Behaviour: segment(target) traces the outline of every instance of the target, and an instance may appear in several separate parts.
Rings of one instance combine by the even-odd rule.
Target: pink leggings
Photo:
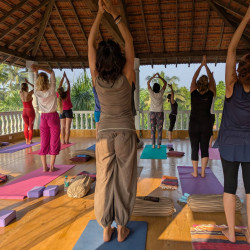
[[[24,108],[23,110],[23,114],[22,114],[24,122],[24,133],[25,139],[29,139],[30,141],[32,140],[33,132],[33,126],[35,118],[35,113],[34,108]]]
[[[48,155],[46,154],[54,155],[58,155],[60,151],[60,145],[61,147],[60,140],[60,120],[59,116],[57,112],[53,112],[55,113],[42,113],[41,118],[40,127],[41,147],[39,155]]]

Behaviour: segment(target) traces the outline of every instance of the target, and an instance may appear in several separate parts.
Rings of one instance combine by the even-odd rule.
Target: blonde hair
[[[57,101],[58,106],[60,114],[64,113],[63,112],[62,104],[62,100],[65,100],[67,97],[67,92],[66,90],[65,92],[63,87],[61,87],[57,89],[58,95],[59,95]]]
[[[41,74],[40,72],[36,81],[36,89],[39,91],[45,91],[49,89],[49,79],[47,74],[43,72],[41,72]]]
[[[199,92],[203,92],[208,90],[209,85],[208,78],[206,75],[202,75],[196,83],[197,87]]]

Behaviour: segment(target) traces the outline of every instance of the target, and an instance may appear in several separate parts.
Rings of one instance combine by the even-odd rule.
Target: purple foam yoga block
[[[46,188],[42,186],[35,186],[34,188],[29,191],[28,192],[27,194],[28,198],[38,198],[42,196],[43,194],[43,190]]]
[[[1,210],[0,213],[0,227],[4,227],[8,225],[12,220],[16,218],[16,211],[14,210]]]
[[[43,192],[43,196],[54,196],[58,193],[59,187],[58,185],[51,185],[47,186]]]

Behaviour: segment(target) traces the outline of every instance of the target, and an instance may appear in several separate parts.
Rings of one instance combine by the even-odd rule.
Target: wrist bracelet
[[[114,20],[115,23],[121,16],[119,14]]]
[[[122,19],[122,17],[120,17],[115,23],[117,26],[119,24]]]

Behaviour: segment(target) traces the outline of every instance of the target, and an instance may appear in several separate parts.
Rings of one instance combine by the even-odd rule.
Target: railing
[[[22,132],[24,128],[22,115],[22,111],[14,111],[12,112],[0,112],[0,135],[5,135],[20,132]]]
[[[74,117],[71,128],[74,129],[95,129],[94,112],[95,111],[74,111]],[[178,111],[178,113],[175,125],[175,130],[188,130],[189,122],[190,111],[186,110],[184,111]],[[140,130],[150,130],[151,127],[150,122],[150,111],[138,111],[139,118],[139,124],[137,124],[137,128]],[[218,130],[220,125],[222,113],[221,109],[220,111],[215,111],[216,120],[215,124],[216,130]],[[171,111],[165,110],[164,113],[164,123],[163,128],[166,129],[169,127],[169,121],[168,116],[170,112]]]
[[[20,132],[22,132],[24,128],[22,115],[22,111],[15,111],[13,112],[0,112],[0,135],[5,135]],[[94,111],[74,111],[74,118],[70,129],[85,130],[89,130],[95,129]],[[178,113],[174,130],[188,130],[190,111],[178,111]],[[138,124],[136,124],[137,129],[142,130],[150,130],[150,111],[138,111],[139,118]],[[215,129],[218,130],[220,125],[222,115],[222,111],[215,111],[216,119],[216,124]],[[164,123],[163,128],[166,129],[169,127],[169,121],[168,116],[170,111],[166,110],[164,113]]]

